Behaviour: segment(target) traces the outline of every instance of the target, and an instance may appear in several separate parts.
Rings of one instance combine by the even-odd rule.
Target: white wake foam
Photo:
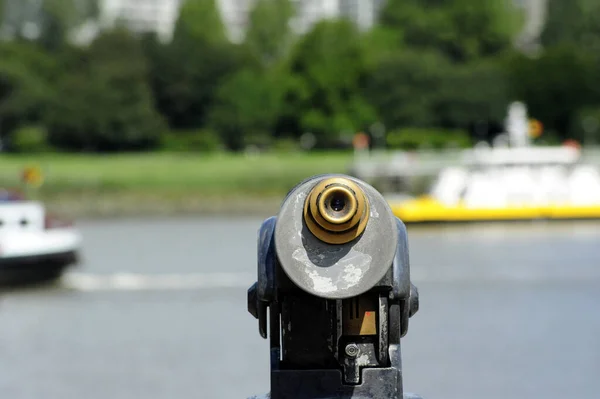
[[[256,280],[256,276],[249,273],[211,273],[167,274],[141,274],[122,272],[111,274],[96,274],[72,272],[64,275],[61,280],[61,286],[80,291],[126,291],[204,289],[233,288],[248,288]]]

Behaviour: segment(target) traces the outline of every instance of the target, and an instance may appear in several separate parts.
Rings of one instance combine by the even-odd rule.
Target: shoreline
[[[111,219],[124,217],[131,218],[209,216],[256,217],[267,217],[278,214],[284,195],[254,196],[241,198],[237,197],[200,198],[196,197],[184,197],[172,200],[148,197],[109,195],[98,196],[92,195],[82,195],[75,197],[67,198],[63,197],[43,198],[38,199],[45,205],[48,212],[63,217],[74,219],[94,220]]]
[[[49,211],[72,218],[102,218],[126,216],[221,215],[271,215],[278,212],[281,202],[289,190],[308,177],[325,173],[346,173],[353,160],[353,152],[312,151],[287,153],[281,152],[252,155],[237,153],[160,153],[90,154],[41,154],[37,155],[3,154],[0,158],[0,187],[23,191],[27,198],[43,202]],[[37,169],[39,176],[35,184],[28,186],[22,181],[23,171],[29,168]]]

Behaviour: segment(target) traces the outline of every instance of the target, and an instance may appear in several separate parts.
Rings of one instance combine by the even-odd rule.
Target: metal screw
[[[356,344],[352,343],[353,344],[348,344],[345,348],[345,352],[347,356],[352,357],[356,357],[359,353],[359,348]]]

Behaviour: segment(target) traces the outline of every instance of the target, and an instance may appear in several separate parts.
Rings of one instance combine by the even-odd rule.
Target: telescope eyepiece
[[[325,189],[319,196],[318,203],[318,210],[322,217],[329,223],[339,225],[347,222],[352,219],[357,209],[357,200],[355,195],[351,190],[344,186],[339,184],[334,184]]]
[[[323,242],[331,244],[345,244],[355,239],[364,232],[369,216],[369,203],[362,189],[356,183],[346,178],[336,177],[322,180],[310,192],[305,203],[304,216],[305,222],[310,231]]]
[[[344,198],[335,197],[331,199],[330,204],[331,208],[336,212],[339,212],[343,210],[346,205],[345,198]]]

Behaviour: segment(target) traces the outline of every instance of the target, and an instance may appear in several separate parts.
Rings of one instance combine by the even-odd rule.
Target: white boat
[[[465,151],[461,166],[454,166],[443,169],[428,195],[408,200],[389,200],[390,204],[396,215],[408,223],[546,219],[551,220],[600,219],[600,172],[596,166],[580,162],[580,154],[577,149],[569,147],[523,147],[519,148],[492,148]]]
[[[407,223],[489,221],[527,220],[542,219],[549,220],[600,219],[600,171],[597,166],[583,162],[580,146],[573,142],[563,146],[534,146],[531,141],[525,104],[513,103],[509,108],[506,126],[506,133],[497,137],[494,146],[483,144],[462,152],[459,165],[443,167],[429,193],[416,199],[402,200],[391,200],[390,204],[395,214]]]
[[[4,286],[47,281],[58,278],[66,268],[77,263],[80,251],[81,239],[80,234],[70,221],[58,218],[49,214],[41,202],[28,200],[14,193],[0,189],[0,285]]]

